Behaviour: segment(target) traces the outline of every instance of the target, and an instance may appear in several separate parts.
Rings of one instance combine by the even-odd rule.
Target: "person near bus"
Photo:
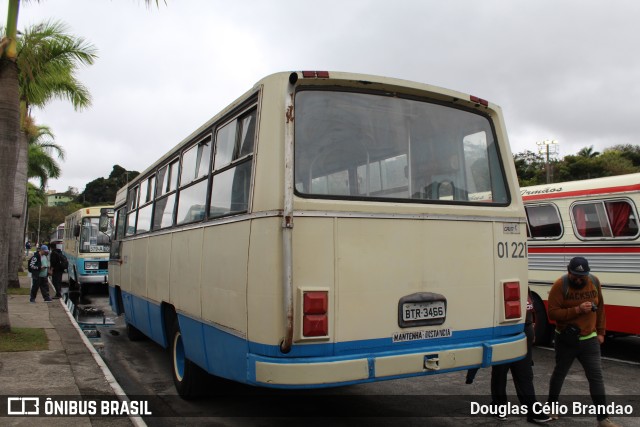
[[[45,302],[51,302],[52,300],[49,294],[49,290],[48,279],[50,263],[48,257],[49,250],[47,245],[42,244],[39,248],[29,260],[28,270],[32,275],[32,284],[30,292],[30,302],[35,304],[35,298],[36,298],[38,289],[39,289]]]
[[[63,273],[67,265],[66,257],[62,253],[60,249],[56,247],[53,247],[50,256],[50,260],[52,271],[52,283],[56,293],[53,299],[58,299],[62,297],[61,291],[62,289],[62,279]]]
[[[557,403],[564,380],[575,358],[582,364],[589,386],[592,402],[602,408],[606,407],[606,399],[600,347],[604,341],[606,318],[602,293],[598,278],[590,273],[589,261],[582,257],[573,257],[567,267],[568,273],[554,282],[548,297],[548,317],[556,323],[555,348],[555,366],[550,381],[548,403]],[[619,427],[619,425],[610,420],[607,414],[598,413],[597,418],[599,427]],[[557,419],[557,413],[551,417]]]
[[[527,338],[527,352],[524,358],[511,363],[493,366],[491,376],[491,387],[492,405],[496,406],[508,404],[506,388],[508,372],[511,371],[512,376],[518,398],[521,404],[526,405],[527,409],[527,421],[534,423],[547,423],[553,419],[544,413],[536,413],[534,406],[537,402],[533,380],[533,368],[532,349],[535,336],[533,322],[534,324],[534,310],[531,298],[528,291],[527,307],[524,332]],[[504,420],[506,416],[498,411],[495,416],[499,419]]]

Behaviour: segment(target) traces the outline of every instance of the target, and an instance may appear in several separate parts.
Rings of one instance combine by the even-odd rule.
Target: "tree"
[[[589,146],[591,147],[585,147],[580,150],[577,154],[577,156],[588,158],[594,158],[601,154],[600,153],[594,150],[593,146]]]
[[[47,126],[34,126],[27,132],[28,138],[28,166],[27,171],[28,178],[37,178],[40,182],[40,186],[43,191],[46,187],[48,179],[53,178],[59,178],[61,169],[59,165],[53,156],[55,152],[60,160],[64,160],[65,153],[63,148],[54,142],[53,143],[54,135]]]
[[[136,171],[128,171],[118,165],[114,165],[113,169],[108,178],[106,179],[102,177],[96,179],[87,184],[82,194],[78,196],[78,200],[82,200],[86,206],[102,204],[114,204],[117,191],[129,181],[137,176],[140,173]]]
[[[46,196],[43,190],[29,182],[27,183],[28,205],[28,209],[34,206],[42,205],[46,205]]]
[[[540,154],[528,150],[522,153],[518,153],[514,155],[514,161],[517,175],[519,180],[520,186],[528,186],[542,184],[546,182],[545,158]]]
[[[0,112],[0,175],[0,180],[3,184],[0,188],[0,206],[12,207],[14,199],[13,193],[16,176],[17,155],[18,151],[20,118],[19,109],[18,69],[16,64],[17,50],[16,40],[19,4],[19,0],[8,0],[8,9],[6,35],[0,41]],[[0,210],[0,333],[10,331],[10,325],[8,311],[8,301],[7,292],[9,272],[9,249],[11,245],[10,237],[11,219],[15,214],[22,216],[22,212],[14,212],[12,208]]]
[[[34,174],[39,177],[43,189],[49,177],[56,177],[60,175],[60,167],[51,155],[51,151],[58,151],[58,155],[62,158],[63,152],[60,147],[44,138],[53,135],[48,128],[35,126],[31,113],[32,106],[44,107],[53,98],[68,99],[76,110],[90,106],[90,95],[74,76],[79,65],[91,65],[96,57],[94,48],[82,39],[66,34],[66,26],[57,22],[47,22],[27,28],[17,39],[17,57],[20,98],[21,132],[19,136],[17,171],[14,186],[14,214],[11,219],[13,227],[10,236],[11,245],[9,248],[8,287],[19,287],[17,272],[21,264],[22,252],[21,248],[26,217],[26,191],[25,174],[29,179]]]
[[[41,243],[49,242],[50,236],[59,224],[63,223],[66,216],[82,207],[78,204],[73,203],[63,206],[41,206],[43,205],[34,206],[29,209],[28,234],[31,241],[35,243],[38,236]]]
[[[20,137],[20,103],[18,78],[17,51],[17,31],[20,0],[8,0],[7,23],[4,36],[0,40],[0,113],[0,167],[0,180],[3,184],[0,188],[0,206],[11,207],[0,212],[0,333],[10,331],[7,294],[9,265],[9,251],[13,244],[10,240],[10,231],[13,224],[11,220],[16,215],[21,218],[25,215],[21,212],[17,212],[13,207],[15,198],[13,192],[16,179],[22,188],[26,188],[26,176],[16,176],[19,146],[26,152],[26,138],[21,144]],[[148,4],[150,0],[144,0]]]
[[[611,152],[618,152],[622,156],[630,160],[635,167],[640,167],[640,146],[636,145],[627,144],[625,145],[616,145],[608,148],[604,150],[603,155],[605,155]]]

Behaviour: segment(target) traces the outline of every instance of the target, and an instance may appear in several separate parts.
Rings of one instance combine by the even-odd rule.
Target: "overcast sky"
[[[109,174],[114,164],[140,172],[263,77],[274,72],[309,69],[357,72],[401,78],[449,88],[485,98],[502,107],[513,153],[538,149],[536,142],[553,139],[559,142],[559,156],[572,154],[589,145],[599,151],[616,144],[640,144],[640,2],[633,0],[604,1],[508,0],[327,0],[321,1],[259,0],[166,0],[167,5],[147,8],[142,0],[52,0],[22,4],[18,29],[50,19],[66,22],[70,33],[84,38],[98,49],[99,58],[94,65],[79,71],[78,78],[91,90],[93,106],[78,113],[66,102],[55,102],[35,114],[38,123],[49,126],[66,152],[61,179],[49,181],[49,190],[64,191],[72,185],[82,192],[86,183]],[[7,0],[0,0],[0,22],[6,23]]]

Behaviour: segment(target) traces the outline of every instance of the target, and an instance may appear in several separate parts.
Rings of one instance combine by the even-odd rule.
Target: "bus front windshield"
[[[80,238],[80,246],[79,251],[85,253],[102,253],[110,251],[110,236],[112,229],[111,222],[106,232],[99,231],[99,217],[86,217],[82,219]]]
[[[324,90],[303,90],[297,93],[295,100],[296,117],[295,128],[295,189],[298,194],[306,197],[387,200],[424,203],[509,204],[509,197],[491,121],[488,116],[448,105],[388,95]]]

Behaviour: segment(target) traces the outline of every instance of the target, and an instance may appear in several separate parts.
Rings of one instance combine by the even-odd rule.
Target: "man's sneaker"
[[[533,423],[538,423],[543,424],[549,422],[553,420],[550,416],[543,414],[533,414],[527,418],[527,421]]]
[[[30,302],[31,303],[35,303],[36,302],[35,299],[30,299],[29,303]]]
[[[46,303],[51,303],[52,301],[52,299],[50,298],[46,299],[43,301]]]
[[[598,421],[598,427],[621,427],[620,425],[615,423],[608,418]]]

